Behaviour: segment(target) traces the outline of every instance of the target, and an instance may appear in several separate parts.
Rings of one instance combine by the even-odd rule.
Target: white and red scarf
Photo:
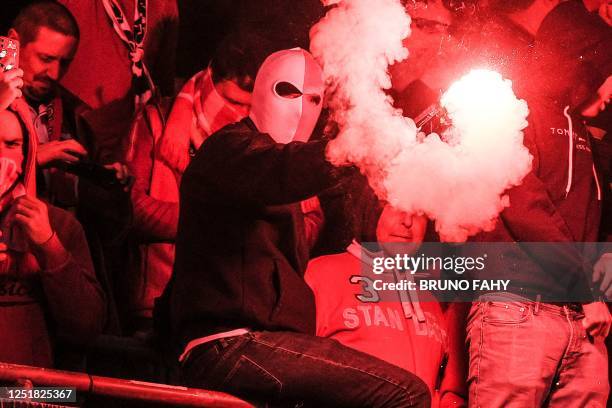
[[[190,160],[189,151],[190,146],[197,150],[206,138],[225,126],[240,121],[245,115],[228,103],[226,99],[217,92],[212,80],[212,73],[210,68],[197,73],[185,84],[177,96],[168,119],[159,147],[159,152],[164,161],[173,169],[182,174]]]
[[[245,117],[221,96],[216,90],[212,81],[212,75],[209,68],[196,74],[185,84],[175,100],[167,120],[164,124],[161,115],[155,114],[148,116],[154,139],[154,160],[150,184],[150,195],[155,198],[170,202],[178,202],[178,187],[177,178],[182,175],[190,160],[190,147],[197,149],[205,139],[226,125],[239,121]],[[131,160],[134,154],[136,134],[133,130],[126,160]],[[154,106],[147,110],[155,111]]]
[[[148,127],[154,139],[153,165],[151,170],[149,194],[152,198],[167,202],[178,203],[180,179],[190,160],[189,147],[198,148],[205,139],[224,126],[241,120],[244,116],[235,109],[215,90],[209,69],[198,73],[186,83],[175,100],[166,123],[163,120],[163,116],[156,105],[148,104],[143,113],[147,120]],[[142,290],[142,304],[152,304],[152,299],[159,296],[171,273],[174,260],[174,245],[169,243],[157,243],[146,246],[146,282]],[[139,131],[137,125],[132,131],[127,159],[131,160],[134,155],[136,137]]]
[[[144,62],[144,41],[146,34],[148,0],[135,0],[134,21],[133,27],[130,26],[121,7],[116,0],[102,0],[106,12],[117,34],[127,47],[132,65],[131,67],[133,78],[132,82],[135,95],[135,105],[137,110],[144,106],[152,96],[157,94],[157,90],[150,74]]]

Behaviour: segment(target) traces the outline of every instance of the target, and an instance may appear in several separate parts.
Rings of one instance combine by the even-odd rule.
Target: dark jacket
[[[515,242],[504,247],[495,247],[495,254],[489,253],[486,271],[488,278],[511,279],[510,286],[514,292],[532,297],[540,293],[546,301],[584,301],[592,299],[590,277],[596,254],[594,245],[586,245],[587,252],[579,243],[597,241],[601,209],[593,166],[590,138],[585,128],[576,120],[572,121],[573,128],[572,167],[568,160],[570,147],[569,140],[568,120],[563,115],[563,107],[550,102],[533,100],[530,104],[530,125],[525,131],[525,143],[534,158],[532,170],[525,178],[521,185],[508,191],[510,206],[503,211],[493,231],[479,234],[474,240],[480,242]],[[572,175],[570,191],[566,194],[570,171]]]
[[[275,143],[269,135],[258,132],[249,118],[223,128],[204,142],[186,170],[180,189],[180,209],[173,276],[168,288],[173,337],[183,345],[191,339],[243,327],[258,330],[285,330],[315,334],[315,310],[313,294],[302,279],[308,259],[308,248],[305,238],[303,216],[298,202],[314,195],[335,184],[335,170],[325,159],[326,141],[282,144]]]

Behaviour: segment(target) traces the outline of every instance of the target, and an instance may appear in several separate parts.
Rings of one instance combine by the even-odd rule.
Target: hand
[[[3,234],[1,230],[0,231],[0,262],[3,262],[7,260],[8,256],[7,252],[8,248],[7,244],[3,241],[5,240],[1,240]]]
[[[104,165],[104,167],[110,170],[114,170],[117,180],[123,185],[125,185],[124,191],[128,191],[131,178],[128,168],[124,163],[116,162],[108,165]]]
[[[600,281],[599,288],[600,292],[605,295],[605,297],[609,299],[612,298],[612,253],[604,253],[600,258],[595,264],[593,268],[593,275],[592,280],[596,285]]]
[[[0,71],[0,110],[4,110],[17,98],[21,97],[22,95],[21,87],[23,86],[23,79],[22,81],[23,71],[20,69],[13,69],[8,71]]]
[[[593,337],[601,336],[604,338],[608,336],[612,322],[612,318],[607,305],[602,302],[595,302],[583,305],[584,314],[585,316],[581,323],[589,335]]]
[[[38,145],[37,152],[37,164],[42,167],[47,167],[53,163],[59,161],[65,161],[71,163],[78,162],[82,157],[87,155],[87,152],[83,146],[73,139],[53,141]]]
[[[47,205],[39,199],[27,195],[18,198],[14,201],[7,214],[8,222],[17,224],[22,230],[29,241],[33,244],[38,246],[48,241],[53,235],[53,231],[50,224]]]

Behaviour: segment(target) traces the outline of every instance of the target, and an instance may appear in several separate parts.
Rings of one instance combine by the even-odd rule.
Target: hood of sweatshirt
[[[571,0],[561,3],[549,13],[543,21],[535,38],[532,88],[530,94],[536,99],[548,101],[548,108],[562,112],[566,122],[562,132],[567,138],[567,174],[565,184],[565,196],[569,195],[575,180],[576,148],[587,150],[590,154],[590,148],[584,138],[576,136],[575,110],[594,94],[608,76],[612,74],[612,55],[609,51],[612,35],[612,29],[598,16],[588,12],[581,1]],[[594,165],[591,170],[596,181],[597,197],[601,201],[601,189]],[[559,125],[550,125],[551,132],[559,132]]]
[[[596,15],[588,12],[581,1],[571,0],[561,3],[549,13],[543,21],[536,35],[534,49],[534,66],[535,74],[533,83],[534,91],[541,96],[552,97],[562,106],[570,105],[570,112],[595,93],[608,76],[612,75],[612,54],[610,50],[612,35],[612,28]]]

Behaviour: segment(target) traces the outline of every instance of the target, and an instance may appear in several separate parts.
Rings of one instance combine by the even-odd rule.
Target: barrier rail
[[[75,387],[77,392],[121,399],[165,404],[186,407],[190,406],[195,407],[234,408],[253,407],[249,403],[224,393],[163,384],[90,375],[85,373],[79,373],[12,364],[0,362],[0,382],[14,383],[26,379],[32,382],[33,386],[66,387]]]

